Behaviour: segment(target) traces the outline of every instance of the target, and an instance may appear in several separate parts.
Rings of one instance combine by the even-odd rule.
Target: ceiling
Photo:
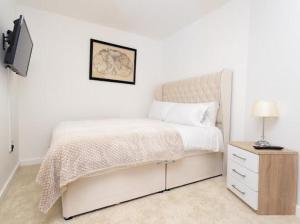
[[[162,38],[197,20],[202,16],[207,13],[214,10],[230,0],[16,0],[20,3],[31,7],[53,12],[67,16],[73,17],[102,25],[116,28],[122,30],[148,36],[157,39]]]

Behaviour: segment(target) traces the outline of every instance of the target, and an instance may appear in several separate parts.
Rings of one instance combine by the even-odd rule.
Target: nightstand
[[[297,152],[285,149],[281,150],[257,150],[253,148],[251,142],[232,142],[228,147],[227,176],[227,188],[259,214],[268,215],[294,215],[296,208],[297,184],[298,156]]]

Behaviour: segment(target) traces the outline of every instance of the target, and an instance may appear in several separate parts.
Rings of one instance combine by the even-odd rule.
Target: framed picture
[[[136,67],[136,54],[137,50],[135,49],[122,46],[93,39],[90,39],[90,61],[89,80],[98,80],[105,81],[122,83],[131,84],[135,85]]]

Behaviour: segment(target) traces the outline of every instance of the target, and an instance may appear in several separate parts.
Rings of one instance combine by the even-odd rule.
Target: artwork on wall
[[[90,67],[89,76],[90,80],[99,80],[103,81],[116,82],[130,84],[135,84],[136,60],[136,49],[126,47],[92,39],[90,41]]]

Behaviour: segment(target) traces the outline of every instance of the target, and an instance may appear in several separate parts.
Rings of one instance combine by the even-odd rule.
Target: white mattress
[[[177,130],[180,134],[182,138],[185,149],[185,151],[189,151],[206,150],[217,152],[218,151],[222,151],[224,147],[222,131],[217,127],[203,127],[193,126],[183,125],[171,123],[168,123],[164,122],[167,124],[177,129]]]

